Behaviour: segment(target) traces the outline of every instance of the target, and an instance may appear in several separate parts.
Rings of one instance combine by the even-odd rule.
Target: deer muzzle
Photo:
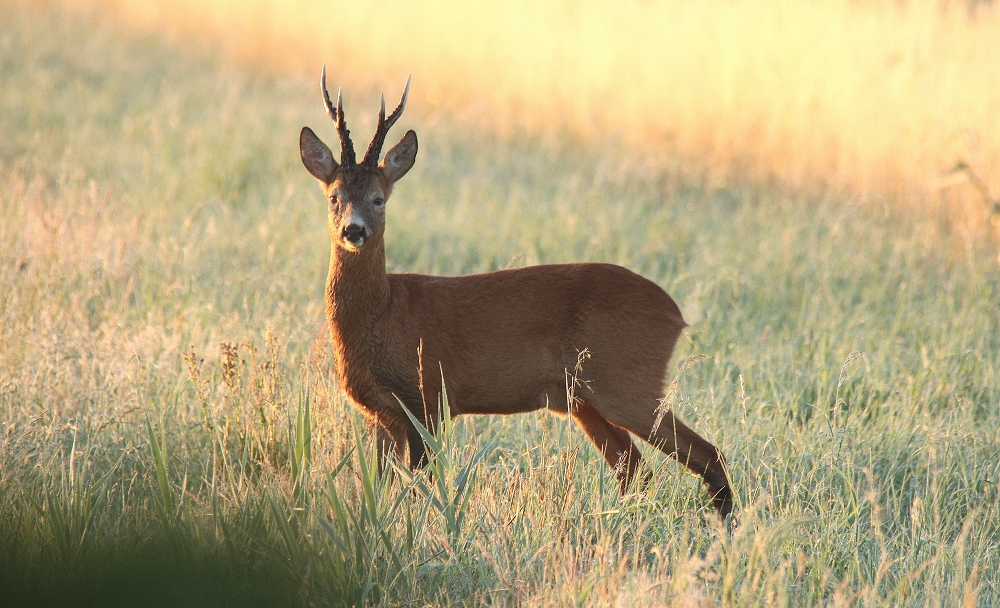
[[[363,223],[356,223],[352,222],[345,226],[342,231],[341,236],[343,240],[349,247],[356,248],[361,247],[370,235],[367,229]]]

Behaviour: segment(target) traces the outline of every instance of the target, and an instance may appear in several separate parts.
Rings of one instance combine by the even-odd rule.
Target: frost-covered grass
[[[313,78],[276,77],[128,32],[95,14],[73,14],[4,2],[0,34],[0,599],[4,605],[728,605],[992,605],[1000,602],[1000,268],[988,224],[978,232],[949,213],[925,212],[888,200],[742,181],[706,180],[681,159],[645,157],[616,146],[582,146],[566,136],[479,132],[444,112],[408,112],[399,126],[416,129],[422,144],[416,165],[388,202],[388,254],[391,270],[456,274],[559,260],[621,263],[660,283],[677,299],[690,324],[676,355],[678,413],[728,456],[738,508],[731,534],[718,527],[699,480],[647,449],[655,481],[645,492],[620,497],[612,473],[573,422],[544,414],[458,420],[443,433],[433,478],[375,477],[363,423],[336,387],[321,304],[329,247],[320,192],[298,160],[297,135],[302,124],[334,139]],[[359,141],[373,130],[377,95],[347,90],[346,103]]]

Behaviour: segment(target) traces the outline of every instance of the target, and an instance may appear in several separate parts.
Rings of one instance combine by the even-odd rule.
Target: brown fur
[[[685,323],[675,302],[658,285],[619,266],[592,263],[538,266],[459,277],[386,273],[384,241],[384,204],[397,180],[412,166],[417,150],[416,135],[410,130],[378,167],[336,164],[328,148],[306,127],[299,138],[304,165],[321,183],[329,202],[329,230],[333,246],[326,292],[326,311],[332,334],[339,382],[352,403],[365,413],[378,432],[382,455],[391,448],[403,457],[408,446],[410,467],[420,466],[425,458],[423,444],[399,402],[430,428],[440,415],[441,377],[443,373],[452,414],[507,414],[547,408],[567,413],[567,374],[573,375],[581,351],[590,354],[576,373],[575,399],[570,413],[616,471],[624,493],[636,475],[641,458],[628,432],[635,433],[704,478],[721,517],[732,511],[731,491],[722,453],[658,405],[664,393],[667,365]],[[366,236],[356,245],[348,235],[349,221]]]

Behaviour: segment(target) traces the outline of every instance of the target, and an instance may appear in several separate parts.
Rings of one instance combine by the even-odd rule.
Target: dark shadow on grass
[[[201,547],[181,553],[162,541],[134,541],[105,546],[89,547],[79,558],[59,559],[49,547],[29,547],[24,541],[9,537],[0,542],[0,607],[155,607],[280,607],[305,605],[306,597],[304,585],[295,579],[288,567],[275,558],[253,553],[237,554],[222,547]]]

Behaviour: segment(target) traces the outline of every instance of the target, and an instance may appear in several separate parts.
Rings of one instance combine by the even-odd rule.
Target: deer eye
[[[382,207],[385,203],[385,199],[381,197],[376,197],[376,198],[372,200],[372,204],[376,206],[377,207]]]
[[[330,207],[333,208],[339,206],[339,198],[336,194],[332,194],[329,198]]]

